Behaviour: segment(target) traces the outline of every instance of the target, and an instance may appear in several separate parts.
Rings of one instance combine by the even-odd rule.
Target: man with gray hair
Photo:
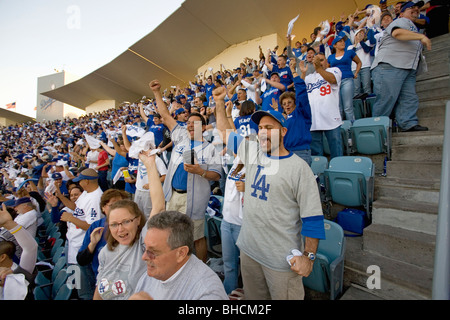
[[[142,275],[136,287],[135,294],[129,299],[138,300],[154,299],[159,300],[229,300],[223,285],[217,274],[193,254],[194,248],[194,239],[193,235],[194,225],[191,219],[185,214],[174,211],[164,211],[151,217],[147,224],[148,230],[144,240],[146,249],[142,258],[147,264],[147,272]]]

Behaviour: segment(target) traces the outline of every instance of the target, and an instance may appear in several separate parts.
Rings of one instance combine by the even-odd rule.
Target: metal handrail
[[[450,300],[450,210],[449,206],[450,200],[450,122],[450,101],[447,101],[446,105],[442,163],[440,188],[439,201],[439,208],[437,222],[436,247],[435,249],[434,268],[432,291],[432,300]]]

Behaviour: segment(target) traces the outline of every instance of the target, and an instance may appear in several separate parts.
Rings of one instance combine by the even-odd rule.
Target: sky
[[[16,112],[32,117],[36,114],[34,110],[37,102],[37,78],[63,70],[80,78],[94,71],[111,61],[159,25],[182,4],[183,0],[19,0],[0,0],[0,108],[5,108],[8,103],[16,102]]]

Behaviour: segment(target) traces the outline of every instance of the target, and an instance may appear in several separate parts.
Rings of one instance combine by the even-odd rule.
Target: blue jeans
[[[236,246],[236,242],[240,232],[241,226],[227,222],[222,219],[221,226],[222,254],[223,261],[224,265],[224,279],[223,283],[226,293],[229,294],[238,287],[239,267],[239,261],[240,251],[238,247]]]
[[[104,192],[109,189],[109,187],[107,179],[108,171],[98,171],[98,182],[101,189]]]
[[[342,79],[340,87],[340,110],[342,119],[349,120],[355,120],[354,112],[353,108],[354,86],[354,78],[346,78]]]
[[[323,131],[311,131],[312,140],[311,145],[311,152],[312,156],[317,155],[323,156],[324,152],[323,143],[323,134],[325,134],[329,146],[330,152],[330,158],[338,157],[339,156],[343,156],[343,145],[341,133],[341,126],[334,129]]]
[[[354,79],[354,96],[365,93],[370,94],[372,93],[371,82],[371,78],[370,67],[366,67],[361,69],[356,79]]]
[[[390,116],[393,112],[398,124],[401,129],[407,130],[418,124],[418,119],[416,114],[419,106],[419,100],[415,90],[416,78],[416,70],[408,69],[402,69],[396,68],[389,64],[385,63],[381,63],[372,70],[374,90],[376,97],[373,107],[373,116]]]
[[[308,163],[309,166],[311,166],[312,161],[311,154],[311,150],[298,150],[294,151],[291,151],[295,154],[301,158]]]

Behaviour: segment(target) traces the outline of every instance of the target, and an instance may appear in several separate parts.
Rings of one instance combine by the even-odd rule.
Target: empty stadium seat
[[[353,99],[353,108],[355,119],[359,119],[364,118],[365,115],[364,102],[362,99]]]
[[[348,142],[352,140],[351,136],[350,129],[354,121],[350,120],[344,120],[341,126],[341,135],[343,146],[343,155],[349,155],[353,153],[352,145],[351,141],[350,143]]]
[[[345,245],[345,239],[344,232],[341,226],[334,222],[329,220],[324,220],[325,235],[325,239],[320,239],[319,242],[316,257],[311,274],[307,277],[303,277],[303,282],[304,286],[313,290],[324,293],[329,292],[331,301],[339,297],[343,290],[344,267]]]
[[[367,117],[371,117],[373,114],[373,107],[376,97],[374,94],[371,94],[364,100],[366,113],[367,113]]]
[[[205,214],[205,235],[207,242],[208,251],[220,256],[222,254],[221,249],[221,235],[220,228],[222,220],[222,214],[221,214],[223,206],[223,200],[224,200],[223,196],[215,195],[210,195],[210,205],[213,201],[212,197],[220,201],[220,206],[218,209],[220,214],[211,216],[207,211]]]
[[[371,159],[367,157],[349,156],[337,157],[330,160],[329,167],[324,172],[327,191],[333,202],[346,206],[353,207],[364,207],[368,217],[368,221],[370,221],[371,211],[373,199],[374,187],[374,181],[375,167]]]
[[[354,122],[350,129],[354,151],[361,154],[373,154],[386,153],[390,160],[391,121],[389,117],[383,116],[379,117],[374,117],[359,119]]]

